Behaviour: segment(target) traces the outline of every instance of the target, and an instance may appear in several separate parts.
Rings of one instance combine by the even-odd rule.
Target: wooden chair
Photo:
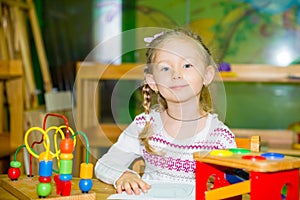
[[[252,136],[249,138],[237,138],[235,139],[237,146],[237,148],[242,148],[249,149],[253,152],[259,152],[260,150],[260,136]],[[143,174],[145,168],[145,164],[143,159],[138,159],[133,163],[132,168],[133,170],[141,175]]]

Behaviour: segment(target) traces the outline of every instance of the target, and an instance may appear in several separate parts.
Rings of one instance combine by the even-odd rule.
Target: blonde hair
[[[150,73],[152,73],[152,64],[155,57],[156,50],[168,40],[179,36],[185,36],[195,41],[199,44],[199,49],[200,47],[202,55],[204,58],[205,66],[212,66],[218,69],[214,61],[208,48],[204,44],[200,36],[190,31],[183,29],[175,29],[173,30],[169,30],[160,34],[152,40],[148,46],[148,49],[146,53],[147,59],[147,64],[144,70],[145,75]],[[151,106],[152,103],[157,103],[162,110],[167,108],[167,104],[165,100],[158,92],[156,93],[152,91],[147,83],[145,83],[142,88],[143,100],[143,105],[145,114],[148,115],[150,114]],[[141,133],[139,134],[139,138],[141,142],[149,153],[156,153],[149,143],[149,140],[152,134],[151,125],[150,120],[146,120],[145,126]],[[204,85],[200,95],[200,101],[199,103],[201,108],[206,112],[211,112],[213,111],[212,107],[211,96],[208,89],[207,85]]]

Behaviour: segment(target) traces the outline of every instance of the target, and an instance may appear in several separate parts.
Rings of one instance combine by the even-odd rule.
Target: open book
[[[187,200],[194,200],[195,198],[195,185],[191,184],[183,184],[166,182],[158,181],[146,181],[151,185],[151,189],[146,193],[142,193],[139,195],[134,195],[136,194],[129,195],[124,192],[120,194],[114,194],[108,197],[107,199],[112,200],[121,200],[119,199],[127,200],[131,199],[156,200],[180,200],[184,199]]]

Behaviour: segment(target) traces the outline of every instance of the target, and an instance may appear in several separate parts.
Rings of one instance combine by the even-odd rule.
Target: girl
[[[147,64],[145,70],[145,83],[143,87],[143,94],[144,100],[143,105],[145,112],[137,116],[129,126],[120,136],[118,140],[103,157],[98,160],[95,169],[96,177],[105,182],[114,185],[118,194],[125,190],[127,194],[140,194],[140,190],[145,193],[150,187],[146,180],[157,180],[181,183],[195,183],[195,162],[193,158],[193,151],[232,148],[236,147],[233,133],[218,119],[217,115],[212,113],[211,98],[208,87],[214,78],[217,69],[209,51],[202,42],[199,36],[181,29],[177,29],[160,33],[151,38],[147,38],[148,45],[147,56]],[[145,161],[145,171],[142,178],[135,172],[127,168],[131,163],[141,156]],[[157,98],[158,108],[151,108],[154,94]]]

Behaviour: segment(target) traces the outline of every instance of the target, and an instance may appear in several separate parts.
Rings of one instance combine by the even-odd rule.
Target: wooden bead
[[[71,154],[67,153],[69,154],[63,153],[60,154],[60,159],[63,160],[72,160],[73,158],[73,154]]]
[[[51,192],[52,191],[52,187],[50,183],[39,183],[37,188],[37,192],[39,196],[40,197],[44,197],[48,196]]]
[[[10,163],[10,167],[16,168],[20,168],[21,166],[21,162],[17,161],[11,161]]]
[[[71,160],[60,160],[60,166],[59,173],[62,174],[72,174],[72,167],[73,161]]]
[[[72,153],[74,149],[74,143],[72,139],[68,138],[69,139],[63,139],[60,144],[60,147],[61,153]]]
[[[93,175],[93,164],[89,163],[88,164],[84,163],[81,163],[80,168],[80,178],[85,179],[91,179]]]
[[[12,180],[18,180],[18,179],[20,175],[20,168],[11,168],[13,167],[9,168],[8,173],[8,177]]]
[[[39,162],[41,162],[43,160],[48,160],[46,161],[51,160],[52,160],[52,155],[50,153],[42,152],[41,154],[40,152],[39,158]]]
[[[48,177],[43,176],[39,176],[39,182],[44,183],[50,183],[51,181],[51,176],[46,176]]]
[[[39,163],[39,176],[48,177],[48,176],[52,176],[52,170],[53,162],[51,161],[42,161],[40,162]]]
[[[79,188],[81,189],[82,193],[88,193],[91,189],[93,185],[93,183],[91,179],[81,179],[79,183]]]
[[[59,177],[60,180],[63,181],[70,181],[72,179],[72,175],[70,174],[60,174]]]

